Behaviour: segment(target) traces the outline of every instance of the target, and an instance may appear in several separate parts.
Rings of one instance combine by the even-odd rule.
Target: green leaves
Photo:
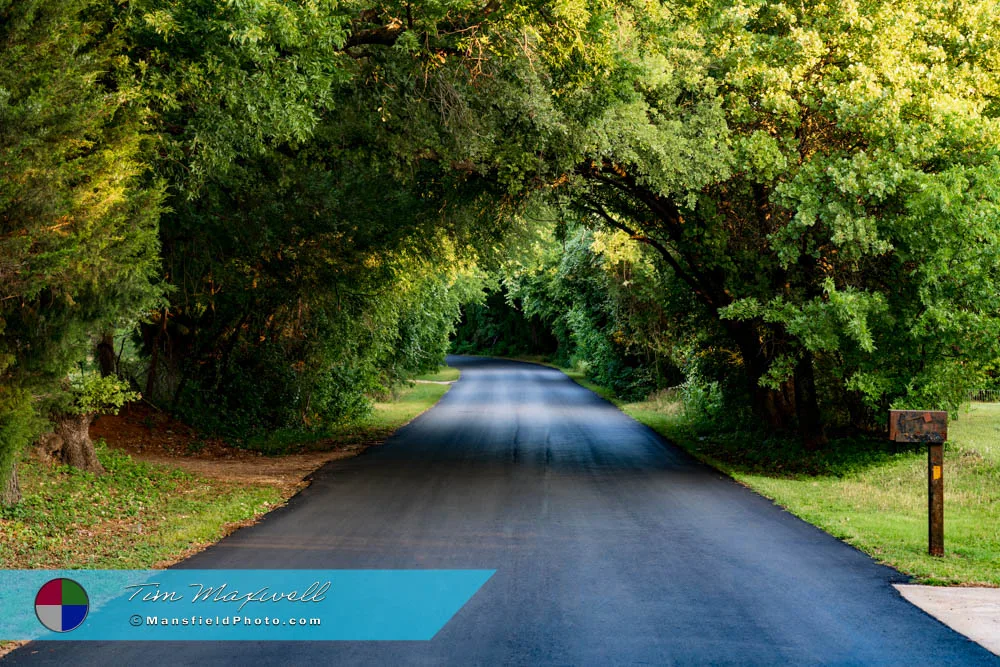
[[[549,135],[533,126],[519,136],[519,145],[546,160],[533,177],[548,170],[558,201],[598,224],[621,228],[659,254],[665,271],[687,287],[731,340],[751,387],[764,386],[782,395],[754,399],[761,405],[780,403],[793,394],[794,360],[812,359],[825,393],[820,400],[832,418],[857,399],[880,409],[911,393],[949,405],[979,376],[955,370],[979,366],[996,355],[1000,285],[997,281],[998,123],[996,66],[1000,59],[1000,12],[994,0],[977,0],[950,5],[836,2],[819,5],[741,3],[657,6],[586,4],[592,15],[614,16],[616,39],[590,23],[575,23],[573,38],[556,34],[530,54],[533,80],[573,83],[552,89],[542,126],[559,129],[568,139],[555,151]],[[508,107],[530,99],[531,109],[542,108],[537,88],[506,89]],[[945,380],[929,382],[924,375],[929,367]]]
[[[95,4],[83,1],[51,3],[18,0],[0,5],[0,203],[0,424],[0,476],[5,478],[20,449],[38,434],[51,407],[68,399],[63,383],[69,371],[86,353],[92,337],[102,329],[133,322],[160,299],[157,224],[164,194],[162,181],[150,176],[141,155],[141,115],[128,104],[132,99],[126,91],[112,89],[105,77],[120,43],[92,13]]]
[[[334,3],[311,1],[288,3],[266,0],[218,3],[145,0],[122,8],[109,4],[107,12],[128,47],[116,62],[118,83],[149,105],[150,119],[164,159],[158,169],[179,188],[195,193],[208,175],[226,172],[238,158],[259,156],[266,148],[288,142],[300,143],[310,138],[322,112],[335,107],[334,86],[348,78],[352,64],[341,51],[347,37],[348,15]]]
[[[652,386],[641,365],[669,359],[728,392],[742,382],[757,409],[786,426],[815,412],[793,406],[804,387],[819,386],[821,407],[834,419],[873,420],[874,411],[902,399],[952,401],[986,364],[1000,353],[1000,106],[1000,14],[996,0],[791,3],[696,3],[589,0],[505,3],[447,0],[422,3],[333,1],[87,0],[58,6],[19,0],[0,9],[0,193],[3,348],[22,380],[46,384],[66,369],[98,322],[121,324],[170,296],[142,336],[145,348],[165,365],[149,382],[160,398],[198,410],[219,392],[234,421],[314,423],[354,411],[361,391],[374,391],[440,357],[458,305],[482,284],[475,265],[502,267],[509,233],[532,225],[526,212],[555,216],[567,248],[542,250],[539,268],[508,271],[508,288],[584,355],[631,378],[629,387]],[[24,341],[57,340],[47,349]]]
[[[880,294],[872,294],[849,287],[841,291],[836,290],[832,279],[828,278],[824,281],[824,295],[800,304],[788,302],[784,297],[776,297],[763,305],[754,297],[738,300],[718,312],[722,320],[757,321],[781,325],[782,329],[794,338],[803,349],[816,353],[839,351],[849,344],[866,353],[876,353],[876,347],[869,321],[884,316],[887,310],[885,298]]]
[[[71,393],[72,399],[68,411],[73,414],[116,414],[126,403],[140,399],[140,393],[131,390],[129,383],[114,376],[103,377],[97,373],[85,373],[77,377],[71,377]]]

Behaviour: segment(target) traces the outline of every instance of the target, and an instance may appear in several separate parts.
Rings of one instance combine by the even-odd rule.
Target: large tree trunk
[[[772,359],[766,355],[754,323],[741,321],[728,321],[723,324],[737,345],[744,363],[748,391],[752,399],[752,406],[755,414],[771,428],[775,430],[789,430],[793,428],[795,415],[795,402],[794,389],[791,382],[786,382],[778,389],[760,386],[760,380],[769,369]]]
[[[794,387],[796,412],[799,432],[806,447],[810,449],[817,449],[826,445],[828,441],[819,409],[815,380],[812,355],[806,351],[796,365],[794,372]]]
[[[97,346],[97,353],[100,369],[102,376],[106,377],[117,374],[117,360],[114,349],[114,341],[113,332],[104,332]]]
[[[751,322],[729,322],[726,326],[741,352],[747,376],[748,389],[752,397],[755,414],[774,430],[797,431],[806,447],[813,449],[821,447],[828,443],[818,403],[812,355],[806,352],[794,367],[793,377],[783,383],[778,390],[760,386],[759,382],[769,368],[773,358],[767,355],[756,327]]]
[[[9,507],[18,504],[22,498],[17,473],[17,462],[14,461],[8,478],[0,491],[0,506]]]
[[[56,422],[55,433],[63,439],[61,458],[68,465],[98,474],[103,474],[105,470],[97,458],[93,443],[89,436],[89,427],[94,418],[93,414],[83,415],[65,415]]]
[[[769,387],[760,387],[759,382],[760,374],[750,381],[750,389],[753,400],[753,407],[756,414],[767,423],[770,428],[777,431],[788,431],[793,429],[794,425],[795,406],[793,396],[794,388],[790,386],[792,382],[783,383],[779,389],[773,389]]]
[[[167,309],[164,309],[160,315],[160,320],[157,332],[151,343],[151,353],[149,366],[145,391],[145,397],[150,400],[154,400],[159,358],[164,337],[166,333],[167,323]]]

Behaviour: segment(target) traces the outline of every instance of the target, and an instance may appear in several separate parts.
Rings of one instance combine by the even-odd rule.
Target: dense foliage
[[[83,2],[0,2],[0,485],[8,483],[16,454],[41,431],[49,414],[70,411],[73,400],[66,374],[86,353],[95,332],[133,320],[160,298],[156,280],[158,252],[157,222],[164,190],[156,179],[147,177],[141,154],[139,126],[142,120],[126,94],[107,89],[99,79],[109,67],[117,43],[98,26],[82,17]]]
[[[490,249],[503,234],[503,206],[490,206],[490,183],[451,183],[439,160],[418,160],[409,141],[433,141],[438,129],[431,121],[420,135],[388,124],[379,99],[395,86],[369,86],[371,76],[410,81],[427,59],[417,48],[393,49],[404,30],[383,24],[382,8],[322,2],[231,3],[85,0],[60,4],[12,0],[0,3],[0,124],[3,309],[0,468],[6,480],[18,451],[52,420],[74,413],[75,395],[69,372],[78,363],[125,374],[148,400],[237,439],[278,427],[315,429],[365,412],[371,394],[441,361],[460,302],[478,299],[477,245]],[[410,23],[443,33],[442,17],[475,8],[467,3],[418,11]],[[413,108],[434,120],[434,109],[417,97]]]
[[[508,180],[560,207],[566,222],[618,230],[645,246],[667,285],[657,298],[670,312],[700,315],[713,351],[720,345],[731,354],[711,354],[724,364],[702,364],[720,382],[737,373],[759,417],[777,428],[797,427],[813,445],[825,441],[824,423],[840,419],[864,428],[880,423],[889,405],[954,408],[997,354],[1000,142],[997,24],[1000,16],[996,2],[837,2],[786,4],[736,1],[723,3],[566,3],[552,7],[549,22],[520,22],[522,60],[513,44],[496,47],[506,58],[488,83],[494,93],[472,113],[480,136],[490,127],[503,128],[476,147],[483,172],[505,165]]]
[[[526,316],[521,302],[512,299],[506,289],[502,287],[491,291],[483,301],[465,304],[461,311],[461,317],[451,341],[451,351],[456,354],[469,354],[508,357],[517,357],[541,355],[550,357],[560,351],[560,342],[550,330],[550,323],[537,316]]]
[[[714,404],[748,408],[774,429],[796,429],[818,446],[831,422],[872,429],[889,405],[954,407],[996,362],[1000,337],[1000,79],[1000,11],[995,0],[837,1],[800,3],[571,0],[396,2],[141,0],[0,0],[0,476],[7,477],[17,452],[73,402],[69,370],[80,361],[125,375],[146,399],[237,440],[276,428],[316,429],[363,413],[370,395],[440,360],[462,303],[481,299],[484,269],[505,292],[465,311],[464,340],[526,336],[585,363],[600,380],[633,395],[684,382]],[[525,320],[495,320],[500,304],[517,304]]]

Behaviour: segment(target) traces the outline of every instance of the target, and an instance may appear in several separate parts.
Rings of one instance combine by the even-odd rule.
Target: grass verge
[[[414,384],[407,387],[397,394],[392,400],[376,403],[372,414],[365,422],[366,428],[382,433],[391,433],[412,420],[436,404],[449,389],[450,385],[422,384]],[[457,369],[453,369],[456,374],[457,379]]]
[[[922,447],[859,439],[837,440],[822,452],[808,452],[792,441],[762,438],[756,434],[723,432],[696,424],[686,416],[679,402],[665,396],[632,403],[618,401],[608,389],[592,384],[579,371],[560,369],[580,384],[615,403],[627,414],[650,427],[699,458],[809,522],[925,584],[1000,586],[1000,404],[974,404],[949,425],[949,441],[945,447],[945,557],[937,558],[927,555],[927,473],[926,450]]]
[[[428,373],[417,376],[414,380],[425,382],[450,382],[458,380],[461,372],[456,368],[448,366],[441,366],[437,372],[433,373]]]
[[[195,474],[174,466],[140,461],[98,440],[95,448],[108,473],[99,477],[67,466],[52,467],[26,456],[17,469],[24,500],[16,507],[0,508],[0,567],[7,569],[148,569],[168,566],[214,543],[237,528],[248,525],[287,500],[296,486],[278,483],[250,483]],[[360,423],[344,426],[321,441],[294,444],[275,438],[281,449],[357,446],[356,451],[378,442],[434,405],[451,386],[444,384],[412,384],[397,390],[389,400],[375,403],[371,414]],[[24,643],[0,640],[0,657]]]
[[[282,501],[277,490],[263,485],[245,486],[200,477],[166,466],[143,463],[98,441],[97,452],[108,473],[99,477],[65,466],[52,468],[27,457],[18,467],[24,500],[17,506],[0,510],[0,560],[4,568],[141,569],[167,564],[200,547],[220,539],[233,528],[253,519]]]
[[[419,383],[410,383],[398,389],[386,400],[375,402],[371,414],[355,423],[333,428],[324,433],[324,439],[309,446],[309,450],[365,444],[369,444],[383,440],[395,431],[435,405],[450,388],[449,384]]]
[[[396,388],[384,400],[375,402],[370,413],[361,419],[315,432],[304,432],[300,430],[280,430],[253,439],[247,443],[246,448],[270,456],[279,456],[293,453],[323,451],[332,449],[372,444],[383,439],[434,405],[451,387],[447,384],[437,384],[433,383],[407,383]],[[458,369],[452,369],[457,380]],[[445,376],[447,371],[441,371],[437,375]]]
[[[67,466],[51,467],[26,456],[18,468],[24,500],[16,507],[0,508],[0,567],[11,569],[49,568],[142,569],[167,565],[222,537],[234,528],[247,524],[287,499],[279,486],[221,480],[186,472],[180,468],[137,460],[99,440],[95,448],[108,473],[99,477]],[[344,427],[327,439],[326,446],[377,442],[435,404],[448,389],[447,385],[417,384],[399,390],[393,400],[376,403],[372,414],[360,423]]]
[[[253,519],[282,501],[278,490],[262,485],[245,486],[200,477],[166,466],[143,463],[98,441],[97,452],[108,473],[99,477],[66,466],[51,468],[27,457],[18,467],[24,500],[17,506],[0,510],[0,560],[4,568],[29,569],[37,568],[140,569],[172,563],[185,554],[217,540],[237,526]]]
[[[24,500],[17,506],[0,509],[0,567],[11,569],[55,568],[76,569],[144,569],[168,565],[213,542],[287,500],[287,486],[221,479],[190,473],[177,467],[140,461],[98,440],[97,453],[108,473],[99,477],[67,466],[51,467],[26,456],[18,467]],[[343,427],[324,442],[328,448],[349,444],[377,442],[434,405],[448,389],[448,385],[416,384],[401,389],[392,400],[376,403],[370,416],[358,424]]]

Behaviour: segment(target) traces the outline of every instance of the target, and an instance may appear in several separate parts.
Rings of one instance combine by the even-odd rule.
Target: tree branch
[[[680,211],[674,203],[642,187],[621,165],[605,160],[602,166],[592,163],[577,171],[585,177],[616,189],[645,208],[662,223],[662,230],[676,247],[684,244],[682,225],[683,221]],[[686,281],[694,289],[697,296],[705,303],[714,308],[723,307],[732,302],[732,297],[725,289],[722,278],[718,273],[699,269],[701,262],[696,248],[693,252],[687,254],[677,249],[678,255],[684,257],[689,268],[687,274],[690,280]],[[604,170],[610,171],[615,177],[604,174]]]
[[[353,30],[345,42],[344,49],[367,45],[392,46],[405,31],[412,30],[416,22],[412,12],[412,4],[408,3],[405,8],[406,14],[404,18],[389,17],[385,24],[372,28]],[[469,15],[466,21],[442,22],[437,25],[437,35],[460,33],[480,26],[487,18],[501,9],[502,3],[498,0],[489,0],[476,15]],[[374,24],[378,16],[375,10],[366,10],[359,15],[358,24]]]
[[[629,235],[632,240],[648,245],[657,251],[674,271],[677,276],[687,283],[701,301],[713,309],[718,307],[711,295],[700,285],[698,280],[683,268],[667,247],[658,240],[639,233],[613,217],[605,210],[601,204],[591,200],[587,209],[598,215],[609,225]]]

